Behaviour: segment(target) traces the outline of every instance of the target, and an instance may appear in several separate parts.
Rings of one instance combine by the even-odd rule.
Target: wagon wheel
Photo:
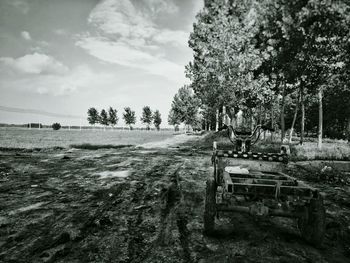
[[[207,180],[206,185],[206,197],[205,201],[204,222],[204,233],[207,234],[211,234],[214,230],[215,223],[216,207],[216,192],[217,186],[215,181],[214,178],[211,178]]]
[[[322,243],[325,233],[325,209],[323,205],[323,200],[321,196],[317,199],[311,199],[310,204],[304,207],[304,215],[298,219],[298,227],[300,231],[303,238],[308,242],[315,245],[319,245]]]

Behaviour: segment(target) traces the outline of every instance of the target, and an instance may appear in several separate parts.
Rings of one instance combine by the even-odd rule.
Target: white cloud
[[[152,14],[156,14],[156,15],[160,13],[170,14],[177,13],[179,10],[178,6],[175,5],[174,2],[167,0],[143,0],[143,3],[151,10]]]
[[[107,86],[117,82],[115,75],[110,73],[98,73],[93,71],[86,65],[82,65],[75,67],[71,70],[59,75],[49,74],[44,75],[30,74],[22,74],[15,78],[4,79],[0,80],[0,86],[33,92],[39,94],[46,94],[56,96],[62,96],[84,91],[90,88],[95,89],[96,87]]]
[[[64,36],[62,35],[67,35],[67,31],[63,29],[59,28],[60,29],[55,29],[53,32],[57,35]]]
[[[145,71],[153,74],[162,76],[174,81],[181,81],[181,75],[183,76],[184,67],[169,61],[161,57],[154,56],[146,52],[141,51],[133,48],[126,44],[122,42],[112,42],[107,39],[101,38],[88,37],[78,42],[77,41],[77,45],[82,47],[88,51],[92,55],[104,61],[144,70]]]
[[[9,67],[21,73],[36,74],[63,74],[67,72],[68,68],[60,62],[54,58],[50,56],[44,54],[38,53],[34,53],[32,54],[28,54],[24,56],[18,58],[6,57],[0,57],[0,62]]]
[[[22,38],[29,41],[30,39],[31,41],[31,37],[29,33],[30,32],[24,31],[22,31],[21,34]]]
[[[93,9],[89,17],[88,22],[96,27],[103,34],[105,34],[113,39],[120,38],[133,42],[142,39],[143,46],[155,42],[159,44],[165,44],[164,38],[158,36],[167,35],[172,39],[165,43],[173,43],[176,45],[187,45],[186,41],[184,42],[183,36],[189,34],[183,31],[160,28],[155,22],[155,21],[159,15],[164,15],[164,13],[173,13],[178,11],[178,9],[171,1],[157,0],[144,0],[145,6],[147,12],[143,9],[138,8],[129,0],[104,0]]]
[[[20,0],[7,0],[7,3],[11,5],[22,12],[23,14],[27,14],[29,10],[29,6],[27,2]]]
[[[170,30],[163,30],[158,33],[159,34],[154,35],[154,36],[153,40],[160,44],[171,44],[174,46],[182,47],[186,46],[187,48],[187,44],[189,37],[189,33],[183,31],[177,30],[178,31]]]
[[[89,67],[85,65],[81,65],[74,68],[68,73],[62,76],[53,75],[49,75],[36,79],[36,85],[35,89],[37,93],[42,94],[51,94],[55,96],[61,96],[66,95],[77,92],[79,89],[81,93],[84,88],[85,92],[87,87],[95,87],[100,85],[104,85],[105,83],[109,83],[112,76],[110,74],[102,73],[96,73],[92,71]]]
[[[104,0],[93,9],[88,19],[89,24],[94,26],[98,32],[94,34],[90,32],[84,35],[80,35],[76,45],[84,49],[92,55],[104,61],[144,70],[147,72],[165,77],[171,80],[179,82],[184,79],[184,67],[168,60],[165,55],[166,48],[182,48],[187,46],[188,33],[180,30],[175,30],[159,27],[156,22],[158,16],[166,14],[173,14],[179,11],[177,6],[172,1],[156,0],[143,0],[136,5],[130,0]]]

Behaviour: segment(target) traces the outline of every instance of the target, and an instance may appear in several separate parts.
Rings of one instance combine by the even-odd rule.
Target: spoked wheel
[[[317,198],[319,199],[311,199],[310,204],[304,208],[304,216],[298,219],[298,227],[300,231],[303,238],[308,242],[314,245],[318,246],[322,243],[325,233],[325,215],[326,215],[322,197]]]
[[[206,234],[210,234],[214,231],[215,225],[216,205],[216,192],[217,186],[215,181],[214,178],[211,178],[207,180],[206,185],[206,197],[205,201],[204,222],[204,233]]]

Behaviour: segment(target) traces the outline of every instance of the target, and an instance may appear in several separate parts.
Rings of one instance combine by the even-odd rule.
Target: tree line
[[[105,127],[109,126],[113,127],[116,126],[119,120],[118,111],[112,107],[109,107],[108,110],[103,109],[99,112],[95,107],[88,108],[87,115],[88,115],[87,119],[90,125],[94,125],[99,124]],[[146,129],[150,131],[150,126],[152,123],[159,132],[160,126],[162,122],[161,114],[158,109],[153,112],[149,106],[144,106],[142,111],[142,115],[140,119],[142,123],[146,125]],[[136,113],[129,107],[125,107],[123,112],[122,117],[126,125],[128,125],[130,130],[132,130],[135,123],[136,125]]]
[[[336,1],[328,0],[211,0],[206,2],[205,7],[197,16],[188,44],[193,49],[194,59],[186,67],[187,77],[191,80],[191,84],[180,89],[174,98],[168,121],[175,125],[181,122],[195,124],[194,106],[200,114],[203,127],[214,129],[219,115],[223,113],[223,108],[233,121],[239,111],[243,112],[244,117],[252,123],[268,123],[272,128],[280,128],[282,141],[287,137],[286,130],[290,129],[292,135],[295,130],[299,133],[302,144],[306,133],[317,134],[319,149],[322,145],[322,137],[345,138],[350,136],[350,18],[350,2],[343,0]],[[190,105],[184,112],[180,105]]]

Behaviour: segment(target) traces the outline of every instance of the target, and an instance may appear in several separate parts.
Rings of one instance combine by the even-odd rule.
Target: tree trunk
[[[258,124],[261,125],[262,125],[262,104],[261,106],[260,104],[259,109]]]
[[[305,109],[304,94],[304,90],[303,83],[301,83],[300,97],[301,109],[301,126],[300,139],[300,143],[302,146],[304,141],[305,123]]]
[[[293,143],[292,142],[292,139],[294,127],[296,120],[299,106],[300,100],[300,93],[297,100],[297,102],[294,114],[292,123],[290,133],[289,140],[289,144]]]
[[[322,102],[323,92],[321,87],[318,92],[319,106],[319,117],[318,134],[318,149],[321,150],[322,148],[322,144],[323,126],[323,106]]]
[[[264,115],[264,119],[263,123],[265,124],[266,123],[267,115],[266,110],[265,108]],[[266,139],[266,129],[264,129],[263,137],[264,135],[263,139],[264,138],[265,141]]]
[[[285,96],[286,90],[285,92],[286,85],[287,84],[283,83],[282,99],[281,112],[281,141],[282,143],[285,137]]]
[[[222,125],[223,127],[226,123],[226,107],[224,106],[222,106]]]
[[[219,129],[219,109],[217,109],[216,112],[216,122],[215,131],[217,132]]]
[[[275,140],[274,139],[274,130],[275,126],[274,111],[274,104],[272,101],[271,110],[271,130],[272,128],[271,135],[271,141]]]
[[[348,119],[347,128],[347,138],[349,144],[350,142],[350,118]]]
[[[253,111],[254,110],[250,109],[250,129],[253,133],[254,127],[254,120]]]

